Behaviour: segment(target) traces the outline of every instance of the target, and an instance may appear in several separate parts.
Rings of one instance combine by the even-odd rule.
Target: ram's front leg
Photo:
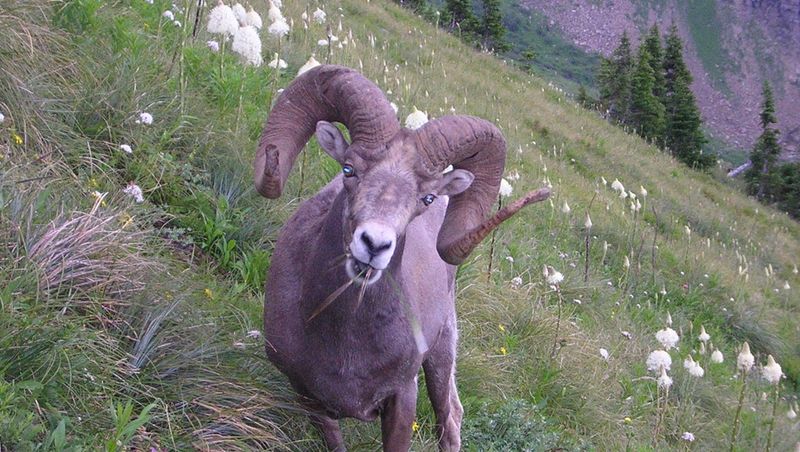
[[[416,415],[417,386],[415,378],[404,390],[386,399],[381,414],[381,425],[383,449],[388,452],[405,452],[409,450],[413,433],[412,428]]]

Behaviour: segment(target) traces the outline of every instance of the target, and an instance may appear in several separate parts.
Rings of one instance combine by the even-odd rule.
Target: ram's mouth
[[[381,278],[382,270],[377,269],[366,263],[360,261],[351,256],[346,260],[345,268],[348,275],[355,283],[361,284],[365,282],[368,285],[372,284]]]

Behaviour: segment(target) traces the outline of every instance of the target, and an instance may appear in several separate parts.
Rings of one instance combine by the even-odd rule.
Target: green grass
[[[276,88],[284,87],[313,51],[322,60],[328,54],[315,43],[326,31],[318,24],[304,32],[298,19],[306,4],[286,2],[284,14],[295,19],[295,29],[280,47],[290,68],[277,75],[268,68],[245,68],[228,52],[220,73],[220,55],[207,49],[204,29],[193,39],[160,17],[170,2],[72,0],[67,2],[7,1],[0,15],[0,29],[9,30],[0,47],[0,109],[7,118],[0,129],[0,279],[0,357],[0,445],[11,450],[133,448],[251,450],[322,450],[322,444],[293,398],[287,380],[265,360],[262,341],[249,332],[261,329],[262,284],[278,229],[300,204],[339,171],[313,140],[306,150],[306,166],[294,169],[283,198],[267,202],[252,191],[251,166],[256,141]],[[358,68],[388,92],[404,117],[414,105],[438,117],[450,109],[491,119],[502,129],[510,145],[506,171],[519,171],[512,197],[550,181],[555,191],[552,202],[528,208],[497,231],[494,270],[487,283],[488,248],[481,245],[458,273],[459,346],[458,385],[465,408],[464,443],[467,450],[552,449],[648,450],[685,447],[680,434],[693,431],[698,450],[727,449],[737,392],[733,381],[736,346],[748,339],[761,363],[773,353],[787,375],[782,394],[796,398],[800,366],[797,291],[800,279],[792,270],[800,254],[800,227],[783,214],[759,204],[706,175],[695,172],[571,102],[544,81],[470,49],[388,1],[339,0],[324,6],[338,29],[337,8],[342,7],[342,37],[352,30],[351,44],[332,53],[330,61]],[[679,351],[672,350],[674,384],[659,436],[654,440],[657,390],[644,362],[669,311],[682,338]],[[763,448],[769,409],[759,398],[765,384],[752,378],[738,446],[743,450]],[[721,365],[699,356],[707,376],[692,380],[682,368],[682,359],[700,344],[695,337],[702,323],[726,357]],[[354,451],[379,447],[379,425],[345,421],[345,438]],[[428,401],[420,396],[414,450],[434,449],[433,416]],[[775,450],[789,450],[796,440],[782,401],[775,433]],[[637,216],[601,179],[621,180],[645,204]],[[584,215],[588,208],[593,222],[588,282],[583,280]],[[561,319],[558,293],[541,279],[545,263],[563,272]],[[143,188],[146,200],[138,205],[120,191],[132,180]],[[150,127],[135,123],[142,110],[154,114]],[[277,42],[264,35],[264,55],[277,50]],[[120,144],[131,144],[134,154],[121,152]],[[569,215],[560,212],[565,200],[573,209]]]

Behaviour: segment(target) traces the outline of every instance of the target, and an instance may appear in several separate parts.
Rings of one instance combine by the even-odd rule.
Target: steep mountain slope
[[[773,444],[776,450],[789,450],[797,440],[795,423],[785,415],[797,395],[800,372],[799,225],[788,217],[694,171],[569,100],[561,90],[471,48],[389,0],[286,1],[283,12],[296,26],[282,42],[262,32],[264,57],[280,52],[288,68],[248,67],[226,46],[223,54],[207,44],[218,36],[177,26],[166,11],[189,25],[196,2],[159,0],[73,1],[7,0],[0,14],[0,27],[11,37],[0,41],[0,191],[0,321],[0,449],[46,449],[48,444],[150,450],[322,450],[322,446],[283,376],[265,359],[261,328],[262,282],[278,229],[303,201],[342,170],[312,139],[297,163],[281,200],[264,200],[252,190],[252,159],[260,131],[278,89],[286,87],[310,56],[360,69],[398,105],[401,120],[416,106],[436,118],[451,112],[486,117],[502,129],[509,145],[505,176],[511,179],[515,196],[548,183],[554,187],[553,203],[531,206],[501,227],[457,272],[460,339],[457,380],[465,412],[462,434],[466,450],[647,449],[727,450],[740,388],[734,359],[742,341],[749,341],[760,364],[772,353],[785,372]],[[771,389],[754,369],[747,380],[738,445],[743,449],[763,449],[771,409],[760,396]],[[413,450],[435,450],[434,420],[422,379]],[[380,445],[379,425],[346,421],[344,437],[353,450],[374,450]],[[670,345],[672,389],[665,392],[647,366],[648,353]],[[714,363],[698,336],[703,327],[725,359]],[[302,13],[324,6],[328,22],[302,25]],[[681,340],[662,345],[655,333],[665,328],[668,317]],[[699,379],[680,364],[691,354],[704,366],[706,375]],[[546,264],[563,273],[563,282],[546,281],[541,274]],[[143,191],[140,204],[123,192],[133,180]],[[337,33],[341,47],[317,45],[330,32]]]
[[[758,134],[758,117],[762,81],[767,80],[773,85],[778,101],[779,126],[783,133],[782,139],[787,149],[787,157],[799,158],[800,132],[800,45],[800,2],[793,0],[728,1],[708,0],[618,0],[553,2],[536,0],[520,0],[520,4],[545,16],[578,46],[588,51],[609,54],[617,44],[623,31],[627,31],[634,41],[655,22],[664,33],[674,21],[686,45],[685,57],[695,78],[693,86],[705,121],[716,137],[741,148],[750,148]]]

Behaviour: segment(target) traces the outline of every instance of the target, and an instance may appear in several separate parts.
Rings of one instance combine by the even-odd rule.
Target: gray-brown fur
[[[384,449],[403,451],[410,447],[415,410],[418,372],[422,366],[437,421],[441,449],[459,450],[462,412],[455,385],[456,322],[454,288],[455,268],[489,231],[526,204],[544,197],[530,195],[494,217],[487,219],[496,196],[504,164],[505,144],[498,129],[479,118],[452,116],[432,121],[418,131],[403,130],[380,90],[357,72],[337,66],[320,66],[297,78],[279,98],[262,135],[255,164],[257,189],[266,196],[278,197],[294,160],[315,128],[320,145],[341,164],[353,169],[353,177],[339,176],[303,204],[279,233],[267,282],[264,316],[267,357],[288,377],[331,449],[345,450],[337,419],[347,416],[369,421],[380,415]],[[341,122],[351,131],[352,143],[347,142],[329,121]],[[325,309],[319,309],[331,294],[347,286]],[[440,197],[428,206],[421,199],[430,193]],[[455,166],[453,173],[441,174],[448,163]],[[364,269],[373,279],[365,282]]]

